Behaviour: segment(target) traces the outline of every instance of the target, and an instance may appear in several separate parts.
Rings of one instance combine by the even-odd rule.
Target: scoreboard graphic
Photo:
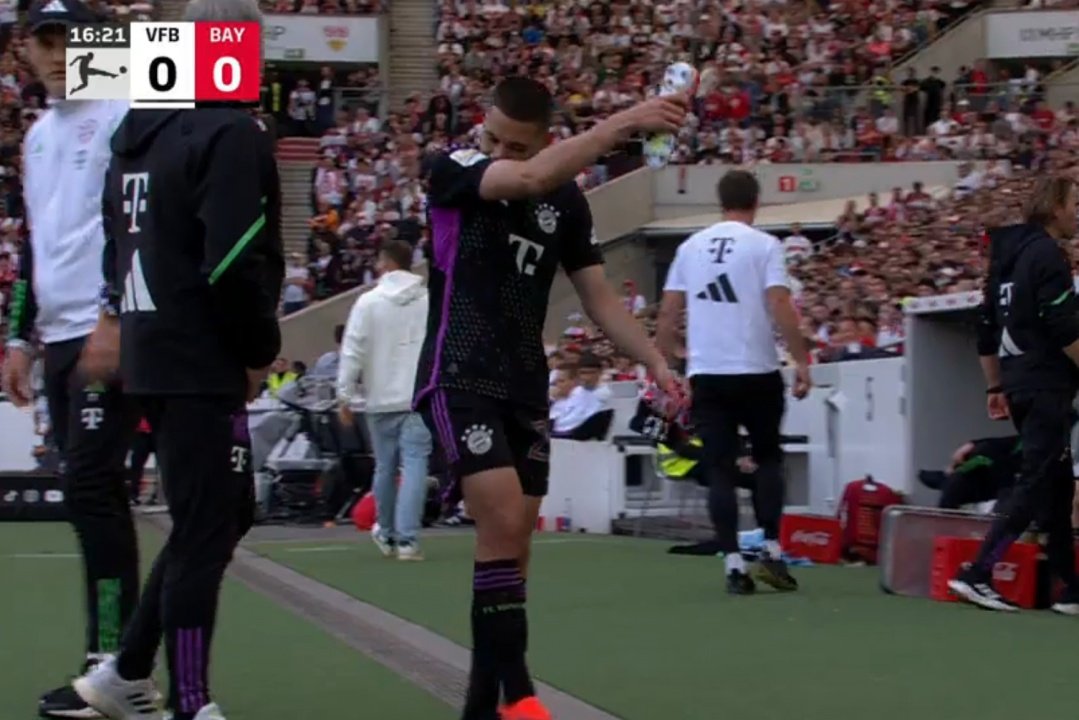
[[[66,98],[70,100],[128,100],[135,108],[193,108],[196,102],[253,102],[259,99],[261,80],[261,28],[257,22],[133,22],[129,24],[73,25],[69,27],[66,48]]]

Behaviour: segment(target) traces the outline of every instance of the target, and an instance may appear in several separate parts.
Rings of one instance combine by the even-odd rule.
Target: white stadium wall
[[[921,469],[941,469],[947,465],[954,450],[964,442],[977,438],[1009,435],[1015,432],[1010,422],[989,420],[986,409],[985,383],[978,361],[975,331],[976,310],[982,299],[981,291],[915,299],[909,302],[907,309],[905,352],[908,392],[906,419],[906,449],[910,471],[913,476]],[[914,504],[935,504],[937,493],[912,482]]]

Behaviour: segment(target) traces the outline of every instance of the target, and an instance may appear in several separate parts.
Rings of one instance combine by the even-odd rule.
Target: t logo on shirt
[[[722,237],[720,238],[713,238],[711,251],[714,257],[714,262],[718,264],[724,263],[726,256],[730,254],[733,250],[734,243],[734,239],[729,237]]]
[[[510,244],[516,246],[516,262],[518,270],[522,274],[530,276],[534,275],[536,269],[536,265],[542,256],[545,248],[540,244],[536,243],[525,238],[511,233],[508,237]]]

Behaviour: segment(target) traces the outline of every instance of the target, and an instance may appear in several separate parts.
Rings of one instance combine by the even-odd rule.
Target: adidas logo
[[[157,308],[150,293],[146,280],[141,261],[140,253],[137,249],[132,256],[132,266],[125,278],[123,295],[121,305],[121,313],[125,314],[137,312],[156,312]]]
[[[715,302],[738,303],[738,298],[726,274],[718,275],[715,280],[707,285],[705,289],[695,295],[697,299],[708,300]]]
[[[60,0],[50,0],[50,2],[43,7],[40,12],[52,14],[55,13],[67,13],[69,8]]]

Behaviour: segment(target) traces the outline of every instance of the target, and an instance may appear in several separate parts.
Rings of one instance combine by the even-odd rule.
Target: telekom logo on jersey
[[[141,229],[138,223],[139,215],[146,211],[147,204],[146,197],[148,193],[149,177],[149,172],[125,173],[122,177],[123,212],[129,217],[129,233],[139,233]]]
[[[545,248],[540,244],[511,233],[508,238],[509,243],[515,246],[516,252],[516,262],[518,270],[520,273],[530,276],[534,275],[536,269],[536,265],[542,257]]]

